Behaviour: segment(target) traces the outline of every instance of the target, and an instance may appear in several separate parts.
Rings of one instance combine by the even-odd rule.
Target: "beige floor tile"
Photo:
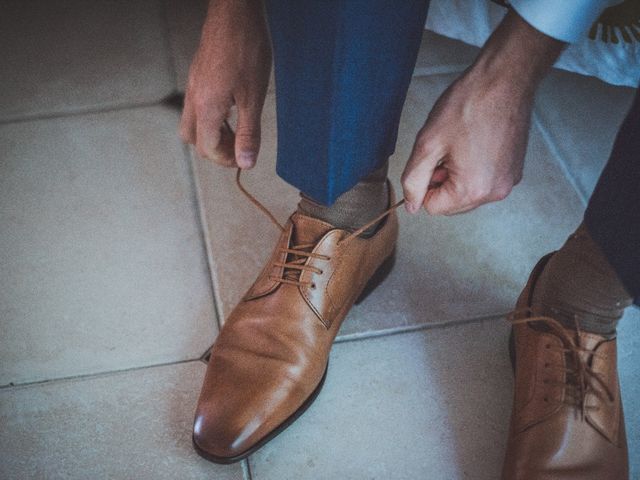
[[[201,361],[183,364],[158,367],[89,378],[55,382],[0,390],[0,477],[7,480],[30,479],[200,479],[239,480],[243,478],[240,465],[218,466],[201,459],[192,449],[190,436],[196,400],[204,370]]]
[[[217,331],[214,307],[188,163],[176,135],[177,114],[160,106],[138,109],[2,125],[0,129],[0,145],[4,145],[0,165],[0,289],[0,384],[28,382],[196,358],[205,350]]]
[[[377,479],[492,480],[498,479],[503,457],[512,395],[512,375],[507,352],[508,325],[504,320],[498,320],[339,344],[333,348],[328,377],[323,390],[314,404],[296,423],[249,459],[253,480],[320,479],[339,478],[345,480]],[[640,425],[633,420],[640,411],[640,373],[635,367],[640,357],[640,350],[628,351],[630,347],[637,347],[640,336],[638,329],[627,326],[622,331],[624,338],[621,345],[621,375],[633,472],[640,472]]]
[[[423,36],[421,46],[418,55],[414,75],[424,75],[443,74],[460,72],[467,68],[474,60],[479,51],[478,47],[468,45],[463,42],[440,35],[429,30],[425,30]]]
[[[558,152],[559,159],[564,163],[569,174],[575,181],[577,189],[585,199],[589,197],[608,158],[617,132],[631,104],[634,90],[630,88],[611,86],[595,78],[554,70],[543,83],[537,96],[535,110],[539,123],[552,147]]]
[[[314,404],[296,423],[249,459],[253,480],[324,479],[339,478],[343,480],[382,479],[406,480],[413,479],[454,480],[466,478],[477,480],[498,478],[505,443],[512,382],[506,347],[508,328],[502,321],[446,328],[338,344],[333,349],[328,376],[323,390]]]
[[[185,91],[189,68],[194,54],[199,44],[202,25],[207,11],[208,0],[164,0],[169,30],[170,47],[176,73],[177,88],[181,92]]]
[[[631,479],[640,478],[640,353],[640,308],[630,308],[626,313],[620,324],[618,338],[619,373],[620,377],[630,455]]]
[[[385,283],[363,303],[352,310],[342,329],[342,334],[353,334],[428,323],[439,323],[495,314],[509,310],[537,259],[548,251],[559,247],[579,222],[582,208],[577,196],[560,171],[537,131],[533,130],[528,154],[525,179],[504,202],[483,207],[467,215],[448,218],[430,218],[425,215],[410,216],[401,211],[401,233],[398,262],[395,269]],[[223,314],[227,315],[257,274],[270,251],[278,232],[258,210],[245,200],[233,182],[234,173],[195,159],[195,165],[207,224],[209,248],[214,261],[214,273]],[[296,192],[273,174],[276,147],[273,97],[269,97],[264,115],[263,146],[257,169],[246,174],[246,185],[283,220],[293,209],[297,200]],[[392,160],[391,176],[396,186],[417,132],[438,95],[455,76],[415,77],[410,89],[401,124],[397,151]]]
[[[0,84],[3,90],[0,99],[0,120],[108,107],[157,101],[172,91],[174,82],[166,46],[166,34],[159,2],[155,0],[101,0],[89,2],[78,0],[62,0],[25,2],[20,0],[6,0],[0,6],[0,56],[3,66],[0,70]]]

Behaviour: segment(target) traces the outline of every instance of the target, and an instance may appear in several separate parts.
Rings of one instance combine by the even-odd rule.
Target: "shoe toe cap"
[[[197,449],[206,456],[215,461],[226,463],[239,458],[252,447],[254,435],[259,423],[257,419],[251,420],[247,423],[241,424],[235,421],[232,415],[223,415],[212,412],[197,411],[193,428],[193,441]]]
[[[259,379],[240,371],[230,369],[223,373],[214,367],[211,371],[197,407],[193,429],[193,441],[197,449],[214,461],[223,462],[241,458],[248,453],[284,421],[289,414],[290,400],[288,389],[283,388],[288,382],[284,381],[278,386],[277,382],[262,383]],[[255,388],[248,388],[251,383]]]

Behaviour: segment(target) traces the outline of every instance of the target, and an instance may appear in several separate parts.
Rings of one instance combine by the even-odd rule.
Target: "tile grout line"
[[[72,381],[106,377],[149,369],[198,362],[202,361],[200,357],[160,363],[107,371],[67,376],[29,382],[11,383],[4,385],[0,385],[0,393],[4,390],[10,390],[14,388],[18,388],[36,386],[40,386],[52,383]]]
[[[11,117],[4,119],[0,119],[0,126],[10,124],[15,124],[55,119],[97,114],[116,112],[127,110],[139,109],[163,105],[167,99],[173,96],[178,91],[172,91],[156,99],[143,102],[126,103],[101,106],[94,106],[61,112],[54,112],[44,113],[15,117]]]
[[[367,332],[359,332],[338,336],[333,343],[348,343],[371,339],[421,331],[445,329],[450,327],[461,326],[488,321],[498,321],[506,316],[510,312],[499,313],[457,320],[453,320],[435,323],[428,323],[406,326],[395,327]]]
[[[222,328],[222,300],[220,296],[216,285],[218,285],[214,259],[210,248],[211,242],[209,227],[204,209],[202,191],[200,184],[199,178],[196,174],[196,156],[191,154],[191,149],[185,145],[183,149],[189,161],[192,180],[194,188],[196,206],[200,222],[201,236],[204,245],[209,273],[209,278],[212,291],[218,329]],[[205,351],[200,357],[204,356],[207,352]]]
[[[546,145],[552,154],[556,163],[564,175],[566,179],[576,193],[581,203],[586,206],[588,202],[588,198],[581,190],[575,178],[572,174],[564,157],[560,152],[548,129],[545,127],[537,111],[537,107],[533,110],[532,115],[533,123],[539,131]]]
[[[252,480],[252,475],[248,457],[241,462],[241,466],[243,475],[243,480]]]
[[[475,323],[480,323],[486,321],[497,321],[504,317],[507,313],[498,313],[498,314],[444,322],[440,322],[436,324],[422,324],[403,327],[399,327],[376,331],[361,333],[349,334],[337,337],[334,343],[349,343],[390,336],[412,333],[422,331],[444,329],[457,326],[463,326]],[[19,383],[12,383],[0,386],[0,391],[20,387],[24,387],[37,386],[57,382],[91,379],[104,377],[154,368],[197,362],[206,364],[201,355],[200,357],[181,360],[108,371],[76,375],[36,381]]]

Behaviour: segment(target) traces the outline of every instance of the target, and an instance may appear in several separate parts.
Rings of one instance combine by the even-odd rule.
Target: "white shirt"
[[[511,0],[510,4],[519,15],[529,24],[546,35],[568,43],[573,43],[580,39],[595,21],[603,10],[612,4],[619,3],[621,0]]]

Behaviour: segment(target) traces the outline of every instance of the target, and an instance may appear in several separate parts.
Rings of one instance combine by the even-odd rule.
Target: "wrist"
[[[501,23],[486,42],[471,69],[473,75],[493,83],[508,83],[511,88],[524,94],[533,94],[540,82],[550,70],[566,44],[547,35],[537,30],[525,21],[514,11],[510,10]]]
[[[230,31],[238,31],[242,32],[246,29],[253,29],[256,25],[260,25],[266,22],[266,18],[264,4],[263,0],[209,0],[206,18],[203,27],[205,29],[216,29],[223,27]]]

